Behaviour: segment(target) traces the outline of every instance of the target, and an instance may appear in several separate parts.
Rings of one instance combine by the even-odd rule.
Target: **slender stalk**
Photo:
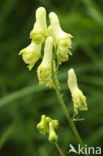
[[[57,149],[61,156],[66,156],[63,152],[58,143],[55,143],[55,145]]]
[[[57,85],[58,84],[54,83],[55,84],[55,88],[57,96],[59,100],[61,106],[66,117],[67,118],[70,125],[78,141],[81,145],[81,146],[85,146],[84,145],[81,138],[78,133],[74,123],[71,118],[69,112],[68,112],[63,100],[62,96],[60,92],[60,90]]]
[[[58,85],[59,83],[57,79],[55,70],[54,69],[54,64],[52,60],[52,78],[54,85],[54,89],[55,87],[56,93],[58,98],[63,111],[71,127],[73,132],[74,132],[75,137],[76,137],[78,142],[79,142],[82,147],[85,147],[83,142],[80,136],[74,123],[66,107],[62,96],[60,90],[60,86]],[[88,154],[85,154],[85,156],[88,156]]]

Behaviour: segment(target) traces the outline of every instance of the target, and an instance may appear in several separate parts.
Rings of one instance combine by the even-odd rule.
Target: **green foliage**
[[[60,130],[58,130],[60,144],[63,150],[67,153],[70,142],[74,145],[77,143],[73,134],[60,107],[54,91],[38,85],[38,82],[36,70],[38,65],[30,72],[26,67],[22,60],[18,55],[19,51],[30,43],[29,37],[29,33],[32,29],[34,22],[34,16],[36,8],[43,5],[48,11],[55,11],[58,15],[63,29],[74,36],[72,50],[73,55],[68,62],[62,65],[58,73],[58,77],[62,85],[63,98],[72,115],[73,106],[70,93],[67,84],[67,70],[72,67],[75,69],[78,79],[79,85],[87,97],[88,111],[80,114],[81,117],[85,117],[85,120],[76,124],[79,131],[84,140],[84,142],[91,146],[99,146],[103,147],[103,125],[102,127],[103,120],[102,116],[103,112],[103,46],[103,1],[89,0],[52,0],[49,1],[45,0],[26,1],[8,0],[1,0],[0,3],[0,155],[3,156],[40,156],[46,156],[59,155],[56,150],[55,146],[49,143],[45,137],[39,134],[36,128],[36,125],[39,121],[41,114],[45,114],[51,116],[51,118],[55,118],[60,121]]]

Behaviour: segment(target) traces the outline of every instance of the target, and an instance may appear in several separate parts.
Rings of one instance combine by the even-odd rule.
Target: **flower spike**
[[[71,55],[72,55],[71,51],[67,48],[71,48],[72,44],[71,41],[72,35],[67,33],[62,30],[59,22],[58,16],[53,12],[52,11],[49,15],[51,25],[48,27],[48,34],[52,36],[53,36],[55,42],[56,42],[55,46],[57,47],[57,52],[56,52],[57,54],[58,62],[60,65],[63,61],[64,62],[68,60],[68,54]]]
[[[38,76],[39,80],[40,85],[41,84],[44,84],[49,87],[53,87],[52,78],[51,79],[52,65],[52,57],[53,43],[53,38],[52,37],[48,37],[46,40],[44,51],[44,56],[42,62],[38,68],[37,71]]]
[[[75,73],[73,69],[70,69],[68,72],[68,85],[71,92],[72,98],[74,105],[74,112],[77,116],[78,112],[78,110],[80,110],[84,111],[88,110],[86,102],[86,97],[84,96],[82,91],[78,88],[77,79]]]
[[[37,61],[40,59],[41,55],[41,44],[37,44],[33,42],[31,42],[31,44],[22,50],[20,51],[19,55],[22,55],[22,57],[25,63],[30,65],[26,66],[30,69],[28,70],[31,70]]]
[[[41,7],[39,7],[36,12],[36,21],[34,25],[34,27],[30,34],[30,38],[35,42],[38,43],[36,44],[43,43],[44,42],[47,35],[47,31],[46,16],[46,12],[45,8]]]

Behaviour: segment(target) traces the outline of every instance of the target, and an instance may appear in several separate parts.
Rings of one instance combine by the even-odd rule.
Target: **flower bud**
[[[31,42],[31,44],[27,47],[20,51],[19,55],[22,55],[22,57],[25,63],[30,65],[26,66],[30,69],[28,70],[31,70],[37,61],[40,59],[41,55],[41,44],[37,44],[33,42]]]
[[[46,12],[45,8],[41,7],[39,7],[36,11],[36,21],[34,25],[34,27],[30,34],[30,38],[35,42],[38,44],[44,42],[47,35],[47,31],[46,16]]]
[[[49,138],[48,138],[50,142],[57,142],[58,138],[58,136],[56,134],[54,129],[57,129],[59,125],[59,124],[58,120],[53,120],[49,117],[47,115],[47,117],[44,115],[42,115],[41,120],[37,125],[37,129],[39,130],[41,134],[45,135],[45,134],[49,133]]]
[[[71,92],[72,98],[74,105],[74,110],[75,114],[78,114],[78,110],[80,110],[84,111],[88,109],[87,106],[86,101],[86,97],[84,96],[82,91],[78,88],[77,79],[75,73],[73,69],[70,69],[68,72],[68,85]]]
[[[49,87],[53,87],[52,78],[51,79],[52,65],[52,57],[53,43],[53,38],[52,37],[48,37],[46,40],[44,51],[44,56],[42,62],[38,68],[37,72],[39,80],[40,85],[41,84],[44,84]]]
[[[61,28],[58,17],[55,13],[51,12],[49,15],[51,25],[49,26],[48,30],[48,34],[52,36],[53,36],[54,40],[56,43],[55,47],[56,45],[57,47],[57,55],[59,64],[62,64],[60,63],[68,60],[68,54],[72,55],[70,54],[72,54],[68,49],[69,47],[70,49],[72,44],[71,41],[72,35],[64,32]]]
[[[57,136],[55,131],[54,128],[53,123],[51,121],[49,124],[49,141],[54,143],[58,141],[58,136]]]
[[[40,123],[37,124],[37,128],[40,132],[41,134],[46,135],[44,134],[48,133],[48,123],[46,119],[46,116],[44,115],[42,115]]]

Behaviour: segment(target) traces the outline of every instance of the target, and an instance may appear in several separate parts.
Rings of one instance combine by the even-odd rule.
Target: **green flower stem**
[[[66,156],[63,152],[58,143],[55,143],[55,145],[57,149],[61,156]]]
[[[63,111],[71,127],[73,131],[75,136],[77,139],[79,143],[82,147],[85,147],[83,142],[80,136],[74,123],[67,109],[63,100],[63,98],[60,91],[60,86],[58,85],[59,83],[57,79],[55,69],[54,71],[54,67],[53,58],[52,60],[52,78],[54,85],[54,89],[55,87],[56,93],[58,98]],[[85,156],[88,156],[88,154],[85,154]]]

